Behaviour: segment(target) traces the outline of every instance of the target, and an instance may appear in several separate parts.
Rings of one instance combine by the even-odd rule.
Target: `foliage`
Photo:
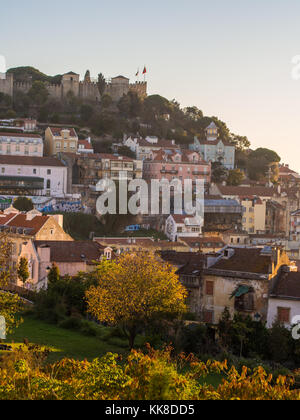
[[[101,322],[106,322],[112,325],[122,325],[128,335],[130,348],[133,347],[135,338],[139,329],[150,323],[154,319],[164,318],[167,314],[178,315],[186,311],[185,300],[187,293],[179,281],[174,269],[168,264],[159,262],[155,256],[147,254],[125,254],[118,259],[118,263],[110,261],[102,261],[97,270],[98,284],[87,291],[86,295],[88,304],[88,311]]]
[[[48,282],[51,286],[52,283],[52,285],[59,281],[60,277],[60,274],[58,266],[54,263],[53,262],[51,269],[49,270],[48,277]]]
[[[217,183],[221,183],[221,182],[226,180],[228,173],[227,169],[223,166],[221,162],[213,162],[212,165],[212,182]]]
[[[150,348],[146,354],[139,351],[132,351],[124,362],[115,354],[109,353],[100,359],[96,359],[91,362],[66,359],[49,366],[42,366],[42,357],[37,350],[31,351],[23,347],[17,354],[9,355],[2,359],[0,373],[0,400],[150,400],[154,401],[169,400],[300,400],[300,393],[296,390],[291,390],[294,381],[290,378],[279,376],[276,381],[260,367],[252,371],[244,367],[240,373],[234,368],[229,368],[226,362],[209,361],[205,363],[201,362],[192,356],[180,355],[176,360],[171,356],[171,349],[156,351]],[[222,383],[215,388],[201,383],[210,373],[224,376]]]
[[[14,277],[15,273],[11,270],[12,245],[5,236],[2,236],[0,240],[0,315],[5,317],[6,322],[6,326],[7,332],[11,332],[15,328],[19,326],[22,320],[18,315],[22,307],[22,302],[20,298],[16,295],[3,291],[2,292],[3,288],[7,287],[9,283]]]
[[[19,262],[17,271],[18,277],[23,283],[24,284],[26,283],[30,276],[27,258],[21,257]]]
[[[13,204],[14,207],[18,210],[22,212],[27,212],[33,210],[34,206],[32,201],[30,198],[24,197],[20,197],[16,198]]]
[[[239,169],[234,169],[236,170],[230,170],[228,174],[227,183],[227,185],[237,186],[240,185],[245,177],[243,172]]]

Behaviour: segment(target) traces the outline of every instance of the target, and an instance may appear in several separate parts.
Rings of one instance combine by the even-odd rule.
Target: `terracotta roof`
[[[55,158],[51,157],[44,157],[24,156],[2,155],[0,155],[0,164],[9,165],[19,165],[36,166],[59,167],[64,167],[65,165],[59,160]]]
[[[208,237],[200,238],[184,237],[180,237],[180,241],[182,241],[186,243],[190,248],[222,248],[226,245],[220,237]]]
[[[271,294],[271,297],[284,298],[290,298],[300,300],[300,272],[282,272],[279,277],[279,278],[275,284],[274,288]]]
[[[107,159],[117,161],[124,161],[133,162],[134,160],[134,159],[124,156],[118,156],[111,154],[105,154],[101,153],[103,154],[97,154],[98,158],[103,159]]]
[[[6,215],[2,213],[0,213],[0,225],[6,225],[10,220],[14,218],[17,214],[15,213],[8,214]]]
[[[78,262],[98,260],[103,254],[105,248],[96,242],[90,241],[34,241],[36,248],[41,247],[50,247],[50,256],[51,262],[71,262],[75,263]]]
[[[74,128],[70,128],[54,127],[49,127],[53,135],[56,136],[60,137],[63,130],[69,130],[70,132],[70,136],[73,137],[78,137],[76,132]]]
[[[272,257],[268,255],[261,255],[262,249],[260,248],[234,248],[234,255],[229,258],[223,258],[210,268],[219,270],[230,271],[234,271],[246,273],[265,274],[269,274],[270,266],[272,261]]]
[[[192,252],[187,252],[165,251],[161,251],[159,254],[163,260],[169,263],[179,267],[180,266],[185,266],[186,264],[193,263],[198,264],[200,260],[201,263],[205,257],[201,254],[196,253]]]
[[[79,140],[78,142],[78,146],[80,145],[84,146],[84,149],[91,150],[93,150],[93,148],[91,144],[90,144],[88,140]],[[79,149],[80,151],[80,148]]]
[[[7,132],[0,132],[0,137],[9,137],[11,138],[15,137],[26,138],[30,138],[41,139],[41,136],[36,134],[21,133]]]
[[[172,216],[174,220],[177,224],[184,224],[186,219],[190,219],[194,218],[194,216],[186,215],[177,215],[173,214]]]
[[[26,215],[24,214],[19,214],[5,225],[7,225],[7,226],[23,228],[30,229],[32,229],[32,235],[34,235],[38,233],[47,221],[48,221],[50,217],[48,216],[36,216],[31,220],[26,220]]]
[[[249,196],[268,197],[272,197],[275,193],[275,192],[274,188],[264,187],[258,187],[260,186],[252,187],[230,186],[228,186],[218,185],[218,188],[223,196]]]

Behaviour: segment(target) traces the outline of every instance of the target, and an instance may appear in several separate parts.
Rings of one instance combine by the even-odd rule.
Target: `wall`
[[[46,240],[51,241],[73,241],[73,240],[70,235],[67,234],[63,229],[57,222],[54,217],[50,217],[48,220],[40,230],[35,236],[35,240],[42,241]]]
[[[6,74],[6,79],[1,79],[0,77],[0,93],[3,93],[10,96],[13,96],[13,77],[10,73]]]
[[[291,325],[291,320],[296,316],[300,316],[300,301],[298,300],[293,301],[295,300],[278,299],[270,298],[269,300],[268,317],[267,324],[268,328],[271,328],[274,322],[277,318],[277,314],[278,314],[277,308],[290,308],[290,323],[285,325],[288,329]]]

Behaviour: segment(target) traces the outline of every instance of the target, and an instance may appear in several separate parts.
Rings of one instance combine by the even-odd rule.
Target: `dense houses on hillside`
[[[23,122],[10,121],[2,122],[7,131],[0,132],[0,191],[1,197],[0,232],[9,238],[13,245],[12,267],[15,271],[21,256],[28,260],[30,277],[25,286],[16,278],[16,284],[35,290],[47,287],[47,275],[53,263],[57,264],[62,275],[76,275],[79,271],[91,271],[101,259],[117,259],[123,253],[150,252],[174,266],[181,281],[189,291],[188,305],[198,321],[216,324],[226,306],[232,313],[239,312],[267,322],[270,326],[276,318],[287,325],[291,324],[293,316],[300,311],[299,275],[300,243],[300,176],[286,165],[279,165],[279,179],[277,185],[263,185],[244,179],[240,186],[211,183],[212,164],[219,161],[228,169],[235,169],[235,146],[222,140],[214,122],[205,129],[205,139],[196,138],[190,147],[179,145],[173,140],[166,140],[155,137],[125,136],[123,140],[105,153],[95,153],[96,148],[90,137],[79,136],[73,127],[47,127],[44,135],[35,133],[37,127],[36,122],[24,119]],[[140,223],[145,229],[152,228],[159,230],[166,240],[158,240],[151,237],[136,237],[129,229],[127,237],[96,237],[89,241],[75,241],[63,228],[63,214],[45,215],[35,209],[25,214],[10,206],[16,196],[30,196],[35,203],[40,199],[54,200],[56,210],[96,212],[96,201],[99,196],[98,183],[100,179],[121,180],[145,180],[149,185],[152,180],[167,181],[192,179],[194,186],[197,180],[202,180],[204,186],[203,219],[195,215],[174,214],[172,206],[168,214],[138,215],[134,223]],[[123,156],[117,152],[127,146],[136,157]],[[47,201],[44,209],[54,209]]]

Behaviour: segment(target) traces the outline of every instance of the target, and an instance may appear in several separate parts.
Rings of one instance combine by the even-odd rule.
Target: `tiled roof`
[[[41,139],[41,136],[36,134],[21,133],[5,132],[0,132],[0,137],[19,138],[17,137],[24,138],[28,138]]]
[[[249,196],[268,197],[272,197],[276,191],[272,188],[266,187],[250,187],[232,186],[228,186],[218,185],[218,189],[219,189],[222,195],[233,196]]]
[[[208,237],[200,238],[184,237],[180,237],[180,241],[182,241],[186,243],[190,248],[222,248],[226,245],[220,237]]]
[[[274,288],[271,294],[271,297],[284,298],[291,298],[300,300],[300,272],[282,272],[279,277],[279,278],[275,284]]]
[[[64,167],[64,164],[59,160],[55,158],[51,157],[44,157],[24,156],[2,155],[0,155],[0,164],[9,165],[19,165],[36,166],[59,167]]]
[[[258,248],[234,248],[234,254],[229,258],[223,258],[210,268],[226,271],[235,271],[245,273],[265,274],[269,274],[270,266],[272,260],[271,256],[261,254],[262,249]]]
[[[174,220],[177,224],[184,224],[186,219],[193,219],[194,217],[195,216],[185,215],[177,215],[173,214],[172,216]]]
[[[99,244],[100,243],[89,241],[34,241],[36,248],[41,247],[49,247],[51,251],[50,252],[50,256],[51,262],[66,262],[73,263],[85,261],[89,261],[98,260],[103,254],[104,247]]]
[[[90,144],[88,140],[79,140],[78,143],[78,147],[79,145],[84,146],[84,149],[91,150],[93,150],[93,148],[91,144]],[[79,149],[80,151],[80,148]]]
[[[76,132],[74,128],[70,128],[54,127],[49,127],[53,135],[56,136],[60,137],[63,130],[69,130],[70,132],[70,136],[73,137],[78,137]]]
[[[133,247],[137,247],[150,248],[154,246],[155,244],[154,240],[151,238],[141,238],[137,237],[133,238],[133,237],[128,238],[124,237],[120,238],[104,238],[99,237],[95,238],[94,239],[94,240],[104,246],[112,246]]]
[[[49,219],[49,216],[36,216],[31,220],[26,220],[26,215],[24,214],[18,214],[17,216],[7,223],[6,224],[7,226],[23,228],[30,229],[32,229],[32,234],[34,235],[38,233],[44,225]]]

